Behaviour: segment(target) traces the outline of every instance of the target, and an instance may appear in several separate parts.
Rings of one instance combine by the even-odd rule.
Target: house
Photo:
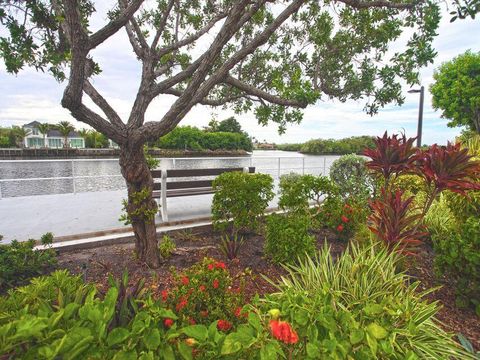
[[[34,121],[23,126],[24,129],[30,130],[29,134],[25,138],[25,148],[40,148],[44,147],[53,148],[64,148],[64,138],[58,129],[50,129],[44,139],[44,135],[39,131],[38,126],[41,124],[37,121]],[[75,131],[71,131],[68,136],[69,147],[74,148],[85,148],[85,140],[81,137],[79,133]],[[46,145],[44,142],[46,139]]]

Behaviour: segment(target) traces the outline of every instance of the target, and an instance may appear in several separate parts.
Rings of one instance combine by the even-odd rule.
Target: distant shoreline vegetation
[[[276,148],[278,150],[300,152],[304,154],[323,155],[341,155],[354,153],[357,154],[362,154],[365,148],[373,148],[375,145],[373,136],[355,136],[341,139],[313,139],[303,143],[281,144],[277,145]]]

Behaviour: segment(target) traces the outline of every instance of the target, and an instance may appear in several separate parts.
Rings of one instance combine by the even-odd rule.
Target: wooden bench
[[[196,177],[217,176],[225,172],[242,171],[246,173],[255,173],[255,167],[246,167],[242,168],[218,168],[196,169],[182,169],[160,170],[151,170],[154,181],[153,194],[154,199],[159,198],[161,202],[160,211],[160,215],[163,221],[168,221],[167,206],[167,198],[172,197],[191,196],[196,195],[211,194],[215,192],[212,187],[213,179],[205,180],[185,180],[169,182],[166,180],[169,178],[183,178]]]

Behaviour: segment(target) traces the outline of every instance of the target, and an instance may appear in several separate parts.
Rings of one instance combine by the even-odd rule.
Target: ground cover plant
[[[11,287],[23,284],[31,278],[40,275],[48,270],[53,269],[56,264],[56,255],[55,250],[49,249],[42,251],[35,250],[36,243],[34,239],[23,242],[19,242],[15,240],[8,244],[0,244],[0,293]],[[51,245],[54,236],[50,233],[46,233],[41,238],[41,245]]]

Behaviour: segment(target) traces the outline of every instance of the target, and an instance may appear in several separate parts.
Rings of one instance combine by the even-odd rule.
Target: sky
[[[388,106],[380,110],[377,115],[369,116],[363,110],[365,102],[360,100],[343,103],[336,101],[320,101],[305,110],[302,123],[290,125],[282,136],[278,134],[276,125],[260,126],[252,113],[237,115],[230,110],[214,109],[199,105],[193,108],[180,125],[206,126],[212,117],[221,120],[234,115],[241,124],[243,129],[260,141],[280,143],[296,143],[318,138],[341,138],[360,135],[381,135],[386,129],[389,133],[396,132],[405,132],[407,136],[415,136],[417,131],[419,94],[407,94],[409,87],[404,87],[405,103],[401,106]],[[75,120],[60,104],[65,83],[58,83],[49,75],[26,68],[17,75],[7,74],[4,65],[0,61],[0,126],[21,125],[33,121],[56,123],[65,120],[72,122],[79,129],[87,126]],[[431,96],[428,89],[433,80],[433,71],[441,64],[470,49],[475,52],[480,51],[480,21],[469,19],[449,23],[450,16],[446,8],[433,46],[438,54],[433,64],[421,70],[421,82],[425,87],[425,99],[422,143],[427,144],[437,143],[443,144],[459,135],[461,128],[447,128],[448,119],[442,119],[440,111],[434,111],[431,105]],[[100,63],[103,73],[94,79],[93,83],[117,111],[123,119],[127,119],[138,85],[140,66],[132,51],[123,29],[107,42],[94,51],[94,59]],[[165,95],[158,98],[152,103],[146,115],[147,121],[158,120],[174,101],[172,96]],[[99,23],[106,19],[98,19]]]

